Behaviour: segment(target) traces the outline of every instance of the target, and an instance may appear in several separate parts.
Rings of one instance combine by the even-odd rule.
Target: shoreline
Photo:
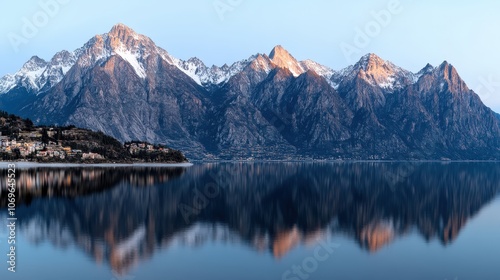
[[[186,163],[87,163],[49,163],[27,162],[20,162],[12,161],[14,162],[0,161],[0,169],[7,169],[8,164],[15,164],[17,168],[34,168],[38,167],[53,168],[65,168],[88,167],[190,167],[194,164],[190,162]]]
[[[410,159],[406,160],[357,160],[353,159],[339,160],[323,160],[319,159],[315,160],[296,160],[290,159],[292,160],[191,160],[190,162],[197,164],[230,163],[500,163],[500,160],[414,160]]]
[[[246,164],[257,163],[309,163],[313,164],[322,163],[330,163],[334,164],[345,163],[439,163],[443,164],[454,163],[500,163],[500,160],[191,160],[190,162],[180,163],[44,163],[20,161],[0,161],[0,170],[7,169],[8,164],[15,164],[17,168],[35,168],[39,167],[52,168],[65,168],[88,167],[101,167],[105,168],[124,167],[190,167],[196,164],[211,164],[234,163],[242,163]]]

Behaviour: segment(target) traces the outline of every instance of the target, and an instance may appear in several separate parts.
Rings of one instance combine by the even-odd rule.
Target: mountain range
[[[0,109],[28,118],[39,124],[72,125],[102,131],[122,141],[138,140],[164,144],[183,151],[190,159],[311,159],[435,159],[500,160],[500,116],[484,105],[476,93],[468,88],[454,67],[446,61],[436,67],[427,64],[419,73],[413,73],[382,59],[374,54],[365,55],[355,64],[337,72],[312,60],[298,61],[281,46],[277,46],[268,54],[258,54],[229,65],[207,67],[198,57],[184,61],[174,57],[158,46],[148,37],[138,34],[124,24],[117,24],[108,33],[94,36],[82,47],[72,52],[60,51],[48,62],[34,55],[17,73],[0,78]]]

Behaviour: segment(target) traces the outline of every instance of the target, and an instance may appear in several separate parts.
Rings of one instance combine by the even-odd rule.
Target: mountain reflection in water
[[[107,263],[117,272],[124,273],[134,265],[153,256],[157,250],[168,250],[169,245],[198,246],[210,241],[245,244],[256,250],[267,252],[277,258],[282,257],[299,244],[315,242],[319,238],[341,234],[353,238],[366,252],[375,252],[398,238],[417,231],[426,242],[437,238],[445,247],[453,242],[470,218],[496,197],[500,190],[500,165],[488,163],[225,163],[196,165],[189,168],[78,168],[56,169],[45,168],[18,170],[18,185],[22,187],[19,200],[22,204],[17,213],[22,233],[35,243],[49,241],[57,247],[75,246],[88,254],[99,263]],[[7,205],[2,192],[1,208]]]

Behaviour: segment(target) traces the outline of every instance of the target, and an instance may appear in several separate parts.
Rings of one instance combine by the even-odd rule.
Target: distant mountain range
[[[470,90],[452,65],[446,62],[436,67],[427,64],[418,74],[407,71],[373,54],[364,55],[359,62],[340,71],[336,71],[310,60],[298,61],[281,46],[276,46],[269,55],[258,54],[230,65],[207,67],[198,57],[183,61],[172,56],[147,37],[136,33],[125,25],[117,24],[109,33],[96,36],[74,52],[60,51],[49,62],[34,56],[14,75],[8,75],[0,79],[0,109],[29,118],[38,124],[74,125],[104,132],[124,141],[138,140],[164,144],[183,151],[192,159],[241,159],[253,158],[276,159],[474,159],[481,160],[500,159],[500,116],[484,105],[476,94]]]

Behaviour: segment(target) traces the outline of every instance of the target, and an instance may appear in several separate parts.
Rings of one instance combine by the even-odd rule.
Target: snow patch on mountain
[[[300,64],[305,71],[309,71],[310,70],[325,78],[328,83],[335,89],[339,88],[338,87],[338,83],[333,82],[332,78],[336,72],[332,69],[316,62],[311,60],[304,60],[306,61],[301,61]]]
[[[126,239],[121,241],[116,245],[115,250],[115,257],[120,259],[121,260],[125,258],[128,255],[135,250],[138,250],[139,247],[140,249],[141,243],[144,239],[146,235],[146,229],[144,225],[142,225],[133,232],[131,236],[130,236]]]
[[[15,75],[7,74],[7,75],[1,78],[0,81],[0,94],[3,94],[9,91],[15,87],[16,83],[16,79]]]
[[[122,47],[116,50],[115,49],[115,53],[121,57],[131,65],[134,69],[136,73],[140,78],[145,79],[147,76],[146,71],[143,65],[139,62],[140,56],[141,55],[137,53],[133,53],[129,50],[127,50],[123,45]]]
[[[165,50],[159,47],[156,47],[156,53],[158,53],[163,60],[167,62],[167,63],[171,65],[175,65],[175,63],[173,57]]]
[[[396,78],[393,76],[388,76],[385,81],[378,83],[378,86],[385,89],[393,90],[395,86],[396,82]]]
[[[220,224],[197,223],[177,234],[171,239],[170,243],[173,245],[179,245],[179,244],[191,246],[197,246],[205,242],[210,241],[218,241],[228,243],[233,243],[240,242],[240,238],[232,231],[226,227]]]
[[[333,75],[335,72],[334,70],[330,68],[311,60],[304,60],[306,61],[301,61],[300,64],[305,71],[311,70],[315,72],[319,75],[324,77],[329,80]]]
[[[172,58],[173,64],[175,66],[180,70],[190,77],[192,79],[199,85],[203,85],[202,79],[207,79],[206,74],[207,68],[203,62],[196,58],[192,58],[187,61],[184,61],[176,58]]]

